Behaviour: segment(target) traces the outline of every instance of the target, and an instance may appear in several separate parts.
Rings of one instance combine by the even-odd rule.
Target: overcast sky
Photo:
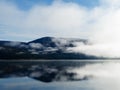
[[[101,42],[104,39],[105,35],[108,41],[114,33],[116,37],[112,37],[113,41],[114,40],[120,36],[120,0],[0,0],[0,40],[5,40],[24,41],[28,41],[39,38],[44,36],[63,37],[68,37],[73,38],[71,37],[80,38],[93,38],[97,36],[97,41]]]

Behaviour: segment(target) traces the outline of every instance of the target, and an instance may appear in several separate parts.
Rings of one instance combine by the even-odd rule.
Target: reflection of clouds
[[[87,64],[84,66],[78,68],[68,69],[68,72],[73,72],[77,73],[77,78],[79,78],[86,75],[92,75],[93,77],[93,78],[83,81],[72,81],[74,82],[68,81],[62,81],[58,82],[44,83],[33,79],[27,78],[29,77],[17,78],[12,78],[4,79],[0,79],[0,90],[120,90],[120,71],[119,73],[120,67],[120,63],[114,62],[104,62],[106,63],[101,63]],[[34,66],[31,68],[38,68],[38,66]],[[53,70],[54,72],[54,69]]]
[[[44,83],[37,81],[31,79],[26,77],[27,78],[14,78],[3,80],[1,81],[0,79],[0,90],[69,90],[67,89],[72,90],[120,90],[120,88],[119,83],[117,79],[116,80],[112,79],[103,79],[105,80],[101,79],[103,80],[99,79],[94,79],[86,81],[78,82],[80,81],[74,82],[58,82],[48,83]],[[2,81],[2,86],[1,84]]]
[[[30,77],[40,77],[42,75],[41,72],[35,71],[36,72],[32,72],[30,75]]]
[[[100,62],[102,63],[97,63],[87,64],[84,66],[78,68],[76,67],[72,67],[72,69],[66,68],[65,72],[57,73],[58,74],[59,74],[61,79],[60,80],[59,82],[55,80],[53,81],[55,82],[48,83],[44,83],[40,81],[35,80],[27,77],[17,78],[12,78],[0,79],[0,90],[120,90],[120,71],[119,73],[120,67],[120,63],[118,62]],[[72,72],[77,74],[73,77],[78,79],[82,78],[86,76],[92,76],[92,78],[86,80],[80,81],[68,81],[64,79],[67,79],[67,76],[63,76],[67,74],[66,73]],[[42,74],[43,73],[39,73],[39,70],[42,68],[38,65],[34,65],[28,70],[33,70],[31,71],[37,70],[36,72],[32,72],[30,73],[34,76]],[[49,68],[44,66],[44,70],[45,70],[50,73],[53,72],[58,72],[58,70],[53,68]],[[47,74],[46,72],[45,74]]]
[[[117,63],[113,62],[115,63],[111,62],[107,62],[105,63],[91,64],[89,64],[79,68],[75,68],[68,70],[68,72],[72,72],[77,74],[76,77],[77,78],[81,78],[85,77],[89,76],[87,77],[98,78],[102,78],[100,79],[107,78],[116,78],[117,76],[117,79],[120,79],[120,71],[119,73],[120,67],[120,63],[115,62]]]
[[[0,86],[3,86],[1,87],[3,88],[0,87],[0,90],[33,90],[29,88],[31,88],[35,85],[39,85],[41,83],[39,82],[34,80],[27,77],[22,77],[24,78],[13,78],[1,79],[0,82]]]
[[[45,64],[41,63],[39,66],[39,64],[27,65],[29,66],[25,65],[10,65],[6,67],[6,65],[3,69],[0,73],[1,73],[1,78],[4,77],[15,77],[28,76],[32,78],[34,78],[40,81],[46,82],[59,81],[80,81],[87,80],[95,78],[102,78],[100,79],[107,78],[115,78],[117,77],[120,81],[120,71],[119,73],[120,67],[120,63],[116,62],[109,62],[93,63],[90,64],[86,62],[78,62],[79,64],[79,66],[75,67],[73,66],[75,65],[71,66],[60,65],[60,67],[56,67],[60,64],[58,64],[54,62],[52,63],[57,65],[54,65],[54,66],[50,64],[50,66],[44,63]],[[72,62],[68,62],[69,64]]]
[[[37,81],[34,80],[26,77],[24,78],[16,78],[6,79],[0,80],[0,87],[1,85],[0,90],[68,90],[66,89],[72,90],[77,89],[75,90],[81,89],[88,90],[87,88],[85,89],[84,85],[83,87],[84,83],[82,82],[83,83],[79,82],[58,82],[48,83],[44,83]],[[88,89],[90,90],[92,90],[92,89]],[[2,81],[2,85],[1,83]]]

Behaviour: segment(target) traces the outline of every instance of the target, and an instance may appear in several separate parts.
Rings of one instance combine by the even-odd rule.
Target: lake
[[[0,60],[0,90],[69,90],[67,89],[72,90],[120,90],[120,61],[118,60],[18,60]]]

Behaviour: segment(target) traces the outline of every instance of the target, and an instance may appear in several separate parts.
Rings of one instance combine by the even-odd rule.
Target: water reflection
[[[41,81],[45,82],[60,81],[77,81],[89,79],[86,77],[80,78],[76,78],[74,77],[78,74],[75,72],[69,72],[68,70],[79,67],[82,67],[86,65],[87,64],[92,64],[96,62],[92,62],[76,61],[34,61],[30,62],[26,61],[1,61],[0,70],[0,76],[1,78],[14,77],[22,77],[27,76],[35,79]]]
[[[0,85],[0,90],[8,90],[5,88],[9,87],[10,88],[11,86],[11,90],[16,90],[15,87],[16,88],[21,87],[17,90],[38,90],[42,89],[47,90],[67,90],[67,89],[71,90],[75,89],[76,90],[120,90],[120,85],[119,87],[120,81],[120,62],[118,61],[45,61],[37,62],[39,61],[33,62],[2,62],[1,60],[0,71],[0,78],[1,76]],[[16,77],[24,77],[22,78],[14,78]],[[46,83],[46,82],[50,82],[51,83]]]

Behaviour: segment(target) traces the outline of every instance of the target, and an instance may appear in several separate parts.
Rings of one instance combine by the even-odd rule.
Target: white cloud
[[[3,25],[7,25],[5,34],[9,36],[14,35],[12,36],[18,37],[15,35],[20,34],[17,36],[22,38],[21,35],[25,38],[26,36],[27,38],[26,34],[30,35],[28,37],[31,35],[31,38],[35,38],[47,35],[59,36],[59,37],[63,36],[64,37],[78,37],[80,34],[87,33],[83,31],[85,30],[81,30],[84,28],[84,24],[85,24],[87,20],[86,16],[87,14],[86,9],[78,5],[73,3],[55,2],[52,5],[48,6],[45,5],[41,6],[37,5],[32,8],[28,11],[22,11],[18,9],[15,5],[7,3],[8,2],[1,2],[0,5],[0,10],[1,14],[0,18],[1,22]],[[73,32],[74,30],[74,34]]]
[[[120,5],[120,0],[100,0],[101,4],[105,6],[105,7],[114,8],[119,7]]]
[[[4,50],[4,47],[0,47],[0,50]]]
[[[29,45],[30,47],[35,49],[39,49],[43,47],[40,43],[30,43]]]
[[[0,2],[0,22],[2,25],[6,25],[6,27],[1,29],[6,30],[0,32],[4,32],[3,33],[2,37],[6,35],[8,35],[6,37],[22,38],[26,40],[25,38],[34,39],[32,38],[37,38],[42,36],[46,36],[69,37],[88,37],[95,45],[82,46],[78,46],[77,52],[78,50],[81,52],[88,54],[100,56],[107,56],[118,57],[120,52],[120,48],[119,47],[120,43],[119,39],[120,39],[120,12],[120,0],[99,0],[100,4],[100,5],[93,8],[89,9],[86,7],[81,6],[75,3],[65,3],[61,1],[56,1],[51,5],[37,5],[33,7],[28,11],[22,11],[16,7],[16,6],[11,3],[8,3],[4,1]]]
[[[17,46],[21,44],[20,42],[8,42],[4,44],[7,46]]]
[[[13,4],[1,1],[0,4],[0,23],[7,26],[17,28],[15,27],[20,28],[22,23],[23,23],[23,20],[25,16],[25,12],[18,10],[16,6],[15,8],[15,4],[14,6]]]
[[[119,49],[120,44],[109,43],[107,44],[91,44],[87,45],[81,44],[80,46],[80,44],[75,47],[68,48],[67,51],[69,52],[84,53],[88,55],[96,56],[101,57],[103,57],[108,58],[106,57],[113,58],[119,58],[120,56],[120,47]]]

